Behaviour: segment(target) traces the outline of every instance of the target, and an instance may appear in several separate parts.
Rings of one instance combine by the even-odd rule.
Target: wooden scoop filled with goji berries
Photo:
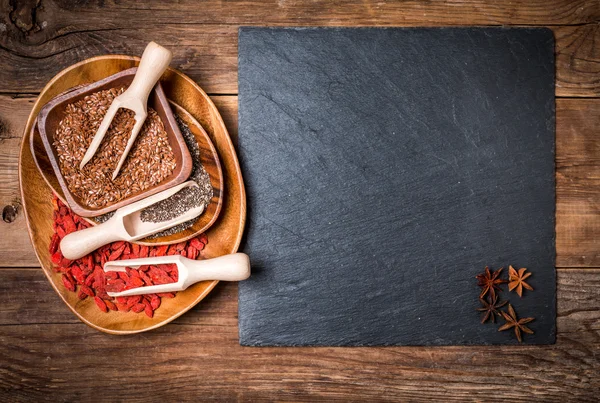
[[[236,253],[215,258],[204,260],[192,260],[179,255],[161,256],[145,258],[112,261],[104,263],[104,271],[108,273],[113,272],[124,273],[117,276],[107,276],[107,281],[106,289],[109,296],[114,297],[121,297],[145,294],[165,293],[181,291],[198,282],[210,280],[229,281],[239,281],[247,279],[250,274],[250,264],[249,257],[243,253]]]

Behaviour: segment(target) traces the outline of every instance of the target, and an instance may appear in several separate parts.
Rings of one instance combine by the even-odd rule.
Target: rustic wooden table
[[[0,401],[37,400],[151,400],[164,397],[236,400],[276,399],[283,400],[414,400],[434,398],[450,400],[522,400],[537,398],[547,401],[597,401],[600,387],[600,134],[600,0],[505,0],[401,1],[238,1],[198,2],[187,0],[176,5],[160,1],[72,2],[60,0],[0,0],[0,206],[3,210],[0,235]],[[125,337],[107,336],[80,323],[59,299],[40,270],[29,241],[19,200],[18,179],[18,151],[25,122],[38,91],[60,70],[83,59],[100,54],[140,54],[149,40],[155,40],[174,51],[173,65],[193,78],[209,93],[223,115],[234,141],[237,135],[237,32],[239,25],[406,26],[475,25],[548,26],[554,31],[556,40],[556,136],[558,311],[558,339],[556,345],[543,347],[243,348],[237,344],[237,285],[221,284],[197,307],[169,325],[149,333]]]

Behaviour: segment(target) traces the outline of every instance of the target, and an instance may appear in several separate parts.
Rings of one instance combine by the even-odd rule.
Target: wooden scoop
[[[193,180],[181,184],[116,210],[114,215],[107,221],[94,227],[70,233],[63,238],[60,244],[60,248],[64,257],[70,260],[78,259],[106,244],[121,240],[131,242],[148,236],[195,218],[203,212],[204,206],[196,207],[173,219],[160,222],[142,222],[140,215],[142,210],[175,194],[185,187],[198,186]]]
[[[135,123],[129,139],[117,165],[113,173],[112,178],[114,180],[118,174],[132,146],[144,123],[147,116],[147,108],[148,98],[153,88],[169,65],[172,58],[172,53],[154,42],[150,42],[145,49],[137,71],[133,81],[127,90],[113,100],[81,162],[80,170],[93,158],[110,126],[111,123],[119,108],[124,108],[129,109],[135,112]]]
[[[136,269],[143,265],[176,264],[178,271],[178,281],[174,283],[139,287],[119,292],[108,292],[108,296],[115,297],[181,291],[198,282],[210,280],[231,281],[239,281],[247,279],[250,275],[250,264],[249,257],[243,253],[237,253],[205,260],[193,260],[177,255],[132,259],[105,262],[104,271],[116,271],[125,272],[127,267]]]

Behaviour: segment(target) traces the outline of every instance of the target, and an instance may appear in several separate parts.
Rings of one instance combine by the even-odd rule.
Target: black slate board
[[[239,285],[239,321],[241,345],[399,345],[516,344],[513,331],[497,332],[498,324],[480,324],[478,289],[474,276],[487,265],[526,267],[533,273],[529,283],[536,289],[520,297],[504,290],[500,297],[509,299],[520,316],[534,316],[533,335],[525,335],[525,344],[555,343],[555,284],[554,71],[553,38],[551,30],[487,28],[401,29],[241,28],[239,34],[239,149],[247,190],[249,212],[245,248],[253,264],[253,276]]]

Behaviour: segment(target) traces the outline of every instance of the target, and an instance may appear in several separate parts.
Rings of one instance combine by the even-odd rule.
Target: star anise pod
[[[502,331],[510,329],[514,327],[516,336],[519,342],[523,342],[522,341],[521,331],[530,334],[535,333],[525,325],[535,319],[533,317],[518,319],[514,310],[512,306],[509,303],[508,308],[508,313],[501,311],[502,315],[507,322],[499,328],[498,331]]]
[[[495,271],[491,270],[486,265],[485,272],[476,276],[477,281],[478,279],[478,285],[483,288],[480,294],[480,298],[483,298],[488,292],[493,299],[496,295],[496,290],[500,291],[499,285],[508,282],[505,280],[498,278],[504,268],[501,268]]]
[[[511,291],[516,288],[516,292],[521,298],[522,296],[523,287],[529,290],[533,290],[533,288],[527,283],[524,280],[531,276],[531,273],[524,274],[527,269],[522,267],[518,272],[511,266],[509,266],[509,282],[508,287],[510,292]]]
[[[476,309],[481,312],[485,312],[483,317],[481,321],[482,324],[486,322],[487,320],[491,318],[492,322],[495,323],[495,315],[501,316],[499,309],[507,303],[507,300],[497,304],[497,296],[493,297],[488,297],[487,300],[480,297],[480,301],[483,307]]]

